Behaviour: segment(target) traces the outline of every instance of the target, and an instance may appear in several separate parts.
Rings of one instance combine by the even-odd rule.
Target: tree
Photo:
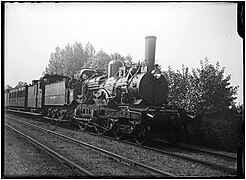
[[[196,70],[194,68],[190,74],[189,70],[182,65],[182,73],[179,71],[175,72],[169,67],[168,71],[169,81],[170,81],[169,88],[169,95],[168,99],[170,104],[179,106],[189,110],[190,109],[196,109],[201,112],[225,111],[235,104],[234,100],[237,98],[235,96],[237,92],[238,86],[234,87],[230,85],[230,80],[231,76],[224,77],[225,68],[220,69],[220,65],[217,61],[216,67],[208,62],[208,59],[205,59],[205,62],[201,61],[200,64],[201,68]]]
[[[205,65],[203,61],[201,61],[201,69],[197,69],[197,71],[199,75],[199,81],[196,81],[196,85],[198,88],[199,92],[199,96],[197,105],[200,110],[203,111],[224,111],[230,109],[228,108],[232,106],[235,104],[234,100],[236,99],[235,95],[237,94],[238,86],[234,87],[230,85],[231,75],[224,77],[225,68],[224,66],[221,70],[219,62],[216,63],[216,67],[215,67],[211,64],[209,64],[208,59],[205,59]]]
[[[64,49],[59,48],[61,47],[56,47],[54,52],[51,53],[49,63],[45,70],[43,74],[58,74],[62,75],[71,76],[81,69],[93,55],[95,52],[94,47],[88,42],[85,51],[83,48],[81,43],[75,42],[73,45],[67,44]]]
[[[12,89],[13,89],[13,87],[7,84],[5,87],[5,90]]]
[[[131,67],[133,63],[132,58],[132,57],[129,53],[124,59],[125,65],[129,67]]]
[[[42,74],[61,74],[62,72],[62,53],[60,47],[57,46],[55,49],[55,52],[52,52],[50,56],[48,67],[46,67],[45,72]]]
[[[194,87],[191,86],[192,77],[189,73],[189,72],[188,68],[185,68],[183,64],[182,69],[182,73],[178,70],[177,72],[173,71],[169,65],[168,70],[168,72],[167,72],[169,80],[169,91],[168,100],[171,105],[182,107],[188,110],[193,109],[194,109],[193,95],[194,91]]]
[[[132,65],[133,64],[131,55],[129,54],[125,57],[120,54],[121,53],[116,52],[110,55],[112,60],[113,59],[121,60],[126,66],[131,67]]]
[[[16,84],[15,88],[18,88],[26,86],[28,84],[25,82],[19,81],[17,85]]]
[[[85,50],[83,48],[81,43],[74,42],[76,43],[73,46],[74,62],[74,66],[76,71],[78,71],[81,67],[85,66],[84,65],[87,61],[87,59],[85,57]]]
[[[86,67],[90,67],[92,62],[92,58],[93,58],[95,54],[95,50],[93,45],[89,42],[87,42],[85,49],[84,57],[85,63],[84,67],[85,66]]]
[[[106,53],[101,49],[98,53],[91,58],[89,62],[90,66],[88,66],[92,69],[97,69],[101,71],[107,71],[107,69],[108,63],[109,63],[111,59],[110,55],[109,55]]]
[[[58,74],[62,75],[71,76],[73,75],[83,67],[86,68],[98,69],[105,72],[107,71],[107,67],[109,62],[113,59],[117,59],[121,60],[126,64],[124,65],[131,66],[132,64],[132,58],[129,54],[125,57],[121,55],[118,53],[114,53],[110,55],[103,51],[102,49],[98,52],[96,52],[94,46],[89,42],[88,41],[86,45],[84,50],[82,44],[77,42],[76,41],[73,45],[67,44],[64,49],[59,48],[61,47],[56,47],[54,52],[51,53],[48,66],[43,73],[43,75],[48,74]]]

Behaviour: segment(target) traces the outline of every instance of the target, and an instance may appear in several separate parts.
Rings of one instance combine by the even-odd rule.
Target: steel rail
[[[38,113],[37,113],[22,111],[21,111],[10,109],[5,109],[6,112],[18,113],[23,114],[36,116],[40,116],[41,118],[42,114]]]
[[[233,160],[237,160],[237,159],[236,155],[223,154],[215,151],[213,150],[203,149],[205,148],[200,147],[196,147],[192,145],[182,143],[178,143],[177,145],[182,148],[184,148],[188,149],[202,152],[213,155],[219,156],[223,158],[227,158]],[[24,111],[8,110],[7,108],[7,111],[19,113],[24,114],[32,115],[37,116],[41,116],[41,114],[37,113],[24,112]],[[169,144],[168,142],[163,140],[157,139],[151,139],[154,141],[163,143],[168,144]],[[52,118],[46,117],[42,117],[49,120],[52,120]],[[59,120],[58,118],[57,120]],[[106,137],[105,135],[104,137]]]
[[[96,136],[103,137],[112,140],[124,143],[138,147],[144,148],[150,150],[160,153],[169,155],[175,157],[181,158],[191,162],[200,163],[198,164],[206,165],[208,167],[214,167],[216,169],[222,170],[226,172],[230,172],[230,173],[234,174],[236,173],[236,169],[228,167],[227,167],[220,165],[208,162],[199,160],[200,159],[185,156],[177,154],[167,151],[151,147],[145,145],[141,145],[131,142],[124,140],[118,140],[114,138],[104,135],[99,135],[95,133],[86,131],[86,133]]]
[[[198,164],[206,165],[208,167],[215,167],[213,168],[217,169],[234,174],[236,173],[236,169],[212,163],[200,160],[196,158],[188,157],[183,155],[177,154],[167,151],[151,147],[145,145],[141,145],[131,142],[130,142],[126,140],[119,140],[109,136],[103,135],[99,135],[95,133],[87,131],[85,132],[89,134],[100,137],[103,137],[112,140],[124,143],[138,147],[144,148],[150,150],[160,153],[169,155],[175,157],[181,158],[191,162],[200,163]],[[86,131],[82,131],[84,132]],[[164,141],[163,142],[164,144]],[[222,156],[223,158],[223,155]]]
[[[58,153],[41,143],[27,135],[21,132],[10,125],[9,125],[5,123],[5,127],[6,126],[19,134],[25,138],[29,141],[36,146],[37,146],[42,149],[49,153],[50,155],[61,160],[71,166],[77,169],[81,172],[85,174],[90,177],[96,177],[95,175],[83,168],[77,164],[73,162],[65,157]]]
[[[236,169],[233,168],[220,165],[208,162],[199,160],[199,159],[191,157],[188,157],[183,155],[172,153],[167,151],[154,148],[148,147],[146,148],[148,148],[161,153],[168,154],[168,155],[184,159],[189,161],[192,162],[198,163],[206,166],[211,168],[212,167],[216,169],[223,170],[221,171],[229,172],[233,174],[236,174]]]
[[[220,157],[229,159],[234,160],[236,161],[237,159],[237,157],[233,155],[225,154],[220,153],[213,150],[205,149],[201,147],[197,147],[195,146],[182,143],[179,143],[178,142],[177,147],[181,147],[182,148],[196,151],[209,154],[216,156],[219,156]],[[163,140],[158,139],[154,139],[152,140],[158,142],[162,143],[169,144],[169,143]]]
[[[135,146],[143,148],[154,151],[160,153],[169,155],[175,157],[181,158],[191,162],[200,163],[198,164],[206,165],[208,167],[214,167],[215,169],[219,169],[225,171],[225,172],[229,172],[233,174],[237,173],[236,172],[236,169],[228,167],[227,167],[220,165],[208,162],[199,160],[199,159],[194,158],[181,155],[169,152],[170,151],[167,151],[155,148],[144,145],[141,145],[124,140],[118,140],[114,138],[113,138],[103,135],[102,137],[117,141],[121,142]],[[89,132],[89,133],[94,135],[93,133]],[[96,133],[95,135],[97,135]]]
[[[130,159],[128,159],[124,157],[108,151],[97,147],[87,143],[72,138],[56,132],[54,132],[32,124],[30,123],[19,120],[16,121],[18,121],[41,130],[42,131],[50,133],[59,137],[61,137],[65,139],[79,144],[90,148],[99,152],[115,160],[126,164],[131,166],[135,166],[154,172],[155,175],[162,177],[162,176],[159,175],[163,175],[167,177],[177,177],[177,175],[160,170],[146,165]],[[12,119],[14,118],[9,118]],[[16,120],[15,118],[14,120]]]
[[[193,147],[187,144],[179,143],[178,142],[178,146],[180,146],[180,147],[189,149],[198,151],[213,155],[219,156],[223,158],[227,158],[233,160],[237,160],[237,156],[230,155],[228,154],[224,154],[210,150],[203,149],[198,147]]]

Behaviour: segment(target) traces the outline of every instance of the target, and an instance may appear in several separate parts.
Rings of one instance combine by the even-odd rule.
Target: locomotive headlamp
[[[151,73],[152,75],[155,79],[159,79],[161,76],[161,71],[159,67],[160,66],[156,64],[155,67],[154,71],[153,69]]]

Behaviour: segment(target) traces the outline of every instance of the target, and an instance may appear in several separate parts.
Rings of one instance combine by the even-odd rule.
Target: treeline
[[[132,58],[130,54],[125,57],[118,53],[116,53],[108,54],[101,49],[100,51],[96,52],[94,47],[89,41],[86,45],[84,49],[81,43],[76,42],[72,45],[68,44],[64,48],[56,47],[54,52],[51,53],[48,66],[43,73],[44,74],[58,74],[62,75],[71,76],[73,75],[82,68],[87,68],[98,69],[102,71],[106,71],[108,63],[113,59],[118,59],[123,61],[126,65],[131,66],[132,64]]]
[[[169,77],[169,95],[168,99],[170,104],[185,108],[185,109],[190,110],[196,109],[200,112],[208,112],[227,111],[228,109],[235,108],[235,103],[238,86],[231,86],[230,83],[231,75],[224,77],[225,67],[221,68],[218,61],[215,66],[209,63],[208,59],[203,60],[200,61],[200,68],[194,69],[190,72],[188,68],[183,65],[181,71],[177,70],[177,71],[172,70],[170,66],[167,73]]]
[[[221,68],[219,62],[214,65],[210,64],[207,57],[206,59],[200,61],[200,68],[190,70],[183,65],[181,71],[174,71],[169,65],[168,71],[166,72],[169,78],[169,93],[168,100],[169,104],[184,108],[187,110],[192,110],[196,109],[200,112],[206,112],[225,111],[232,107],[235,107],[235,102],[238,86],[234,87],[230,85],[231,75],[224,77],[225,67]],[[108,64],[112,59],[119,59],[123,61],[125,65],[130,66],[132,65],[132,58],[129,54],[125,57],[118,53],[108,54],[102,50],[96,52],[93,45],[89,42],[88,42],[84,49],[81,43],[76,42],[72,45],[66,45],[64,49],[56,46],[55,52],[51,53],[48,67],[45,69],[45,73],[52,74],[61,74],[70,76],[74,74],[83,67],[86,68],[98,69],[106,73]]]
[[[214,65],[210,64],[207,58],[200,61],[200,68],[189,70],[189,68],[183,65],[181,70],[174,71],[169,65],[167,72],[165,72],[169,78],[169,90],[168,101],[170,105],[174,105],[180,107],[182,107],[187,110],[196,110],[200,112],[209,112],[226,111],[229,109],[234,108],[238,109],[241,107],[236,107],[235,102],[238,86],[235,87],[230,85],[231,75],[224,77],[225,68],[220,66],[218,62]],[[123,61],[125,65],[132,66],[133,63],[131,55],[123,56],[118,53],[113,53],[109,54],[101,50],[96,52],[94,47],[89,41],[84,48],[81,43],[76,42],[72,45],[68,44],[64,48],[56,47],[54,52],[51,53],[48,65],[43,73],[44,74],[57,74],[69,76],[73,75],[82,68],[88,68],[97,69],[106,72],[108,64],[112,59],[118,59]],[[24,84],[23,82],[19,82],[18,87]]]

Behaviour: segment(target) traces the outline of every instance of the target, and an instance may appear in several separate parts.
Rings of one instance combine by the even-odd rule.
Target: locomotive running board
[[[92,120],[93,119],[83,118],[74,117],[75,120],[79,121],[88,122]]]
[[[63,122],[68,121],[70,120],[62,119],[52,118],[45,116],[46,117],[42,117],[49,120],[61,121],[65,121]]]

